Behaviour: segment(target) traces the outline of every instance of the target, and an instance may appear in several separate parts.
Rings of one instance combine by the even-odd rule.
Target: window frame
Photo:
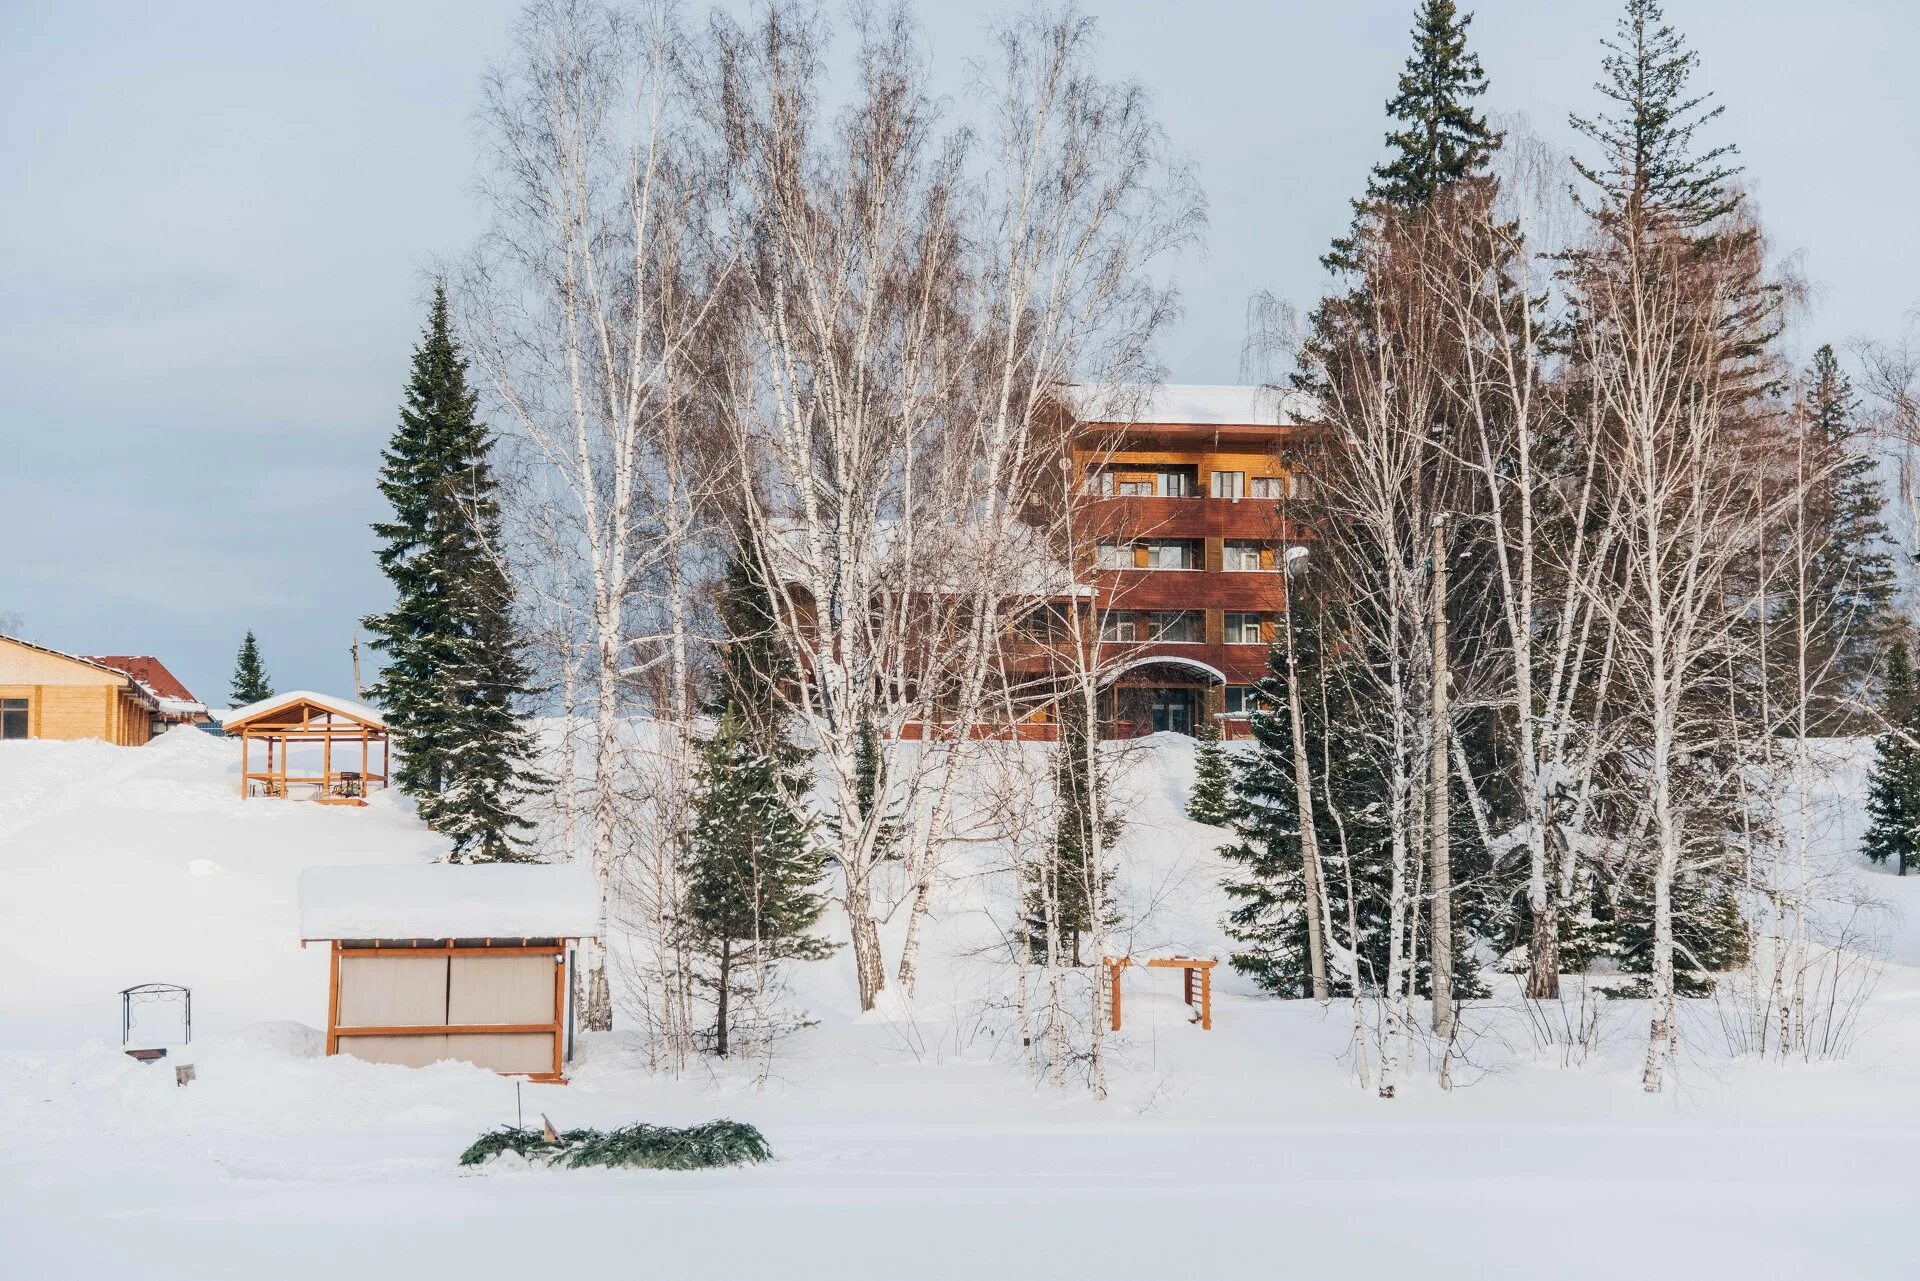
[[[1200,540],[1190,539],[1148,539],[1138,544],[1145,549],[1145,568],[1152,570],[1191,572],[1204,569],[1205,544]],[[1180,548],[1186,563],[1178,565],[1155,564],[1156,553],[1165,548]]]
[[[1193,609],[1147,611],[1147,642],[1155,644],[1205,644],[1205,611]],[[1168,634],[1170,628],[1162,624],[1162,620],[1180,620],[1183,625],[1190,625],[1195,634],[1191,636],[1175,637]]]
[[[1223,620],[1223,643],[1230,645],[1262,645],[1267,643],[1265,639],[1264,617],[1259,611],[1226,611]],[[1251,640],[1245,639],[1244,628],[1250,619],[1255,637]]]
[[[26,696],[0,698],[0,741],[26,741],[32,737],[32,698]],[[16,718],[20,730],[18,734],[7,733],[7,727]]]
[[[1211,473],[1210,496],[1217,499],[1238,500],[1246,497],[1248,476],[1244,470],[1216,470]],[[1222,492],[1230,488],[1235,492]]]
[[[1270,549],[1270,544],[1258,539],[1225,539],[1222,543],[1222,572],[1247,573],[1270,572],[1262,565],[1263,553]],[[1243,552],[1251,549],[1253,562],[1251,566],[1233,564],[1236,552]]]

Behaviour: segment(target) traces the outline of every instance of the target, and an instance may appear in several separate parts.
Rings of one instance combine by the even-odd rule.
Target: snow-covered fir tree
[[[1386,139],[1390,154],[1370,172],[1364,197],[1353,202],[1356,222],[1382,209],[1406,211],[1426,206],[1436,195],[1458,181],[1485,177],[1502,139],[1473,103],[1487,92],[1487,79],[1478,57],[1467,45],[1467,30],[1473,15],[1460,12],[1453,0],[1421,0],[1412,33],[1414,47],[1400,75],[1396,95],[1385,104],[1390,124]],[[1352,235],[1337,240],[1323,262],[1332,271],[1351,274],[1358,267]]]
[[[1209,716],[1201,726],[1198,736],[1199,744],[1195,758],[1195,780],[1188,799],[1187,814],[1196,821],[1217,826],[1226,825],[1230,815],[1232,780],[1230,760],[1223,744],[1220,726]]]
[[[1083,938],[1099,924],[1111,923],[1112,849],[1124,826],[1112,803],[1108,783],[1099,755],[1097,728],[1081,697],[1072,691],[1060,698],[1060,733],[1053,752],[1052,833],[1046,857],[1027,870],[1025,905],[1027,947],[1036,960],[1052,955],[1075,966],[1083,963]]]
[[[734,1051],[742,1031],[765,1037],[782,1029],[781,1016],[771,1006],[781,961],[824,957],[832,947],[811,933],[827,903],[821,888],[826,860],[808,804],[807,754],[791,742],[781,688],[793,666],[779,644],[770,595],[753,559],[737,556],[729,561],[722,580],[717,610],[723,631],[708,711],[714,718],[713,733],[699,740],[682,862],[685,889],[679,925],[681,943],[695,960],[694,983],[712,1004],[710,1047],[722,1058]]]
[[[1816,350],[1802,384],[1804,501],[1810,532],[1805,567],[1805,602],[1789,601],[1790,616],[1803,621],[1788,631],[1793,645],[1804,652],[1788,654],[1788,669],[1808,672],[1809,723],[1813,734],[1838,734],[1863,723],[1864,699],[1897,621],[1892,609],[1896,580],[1884,517],[1884,495],[1868,425],[1858,417],[1858,400],[1830,344]]]
[[[232,706],[241,707],[272,697],[275,691],[263,665],[254,633],[250,629],[245,635],[238,651],[235,670],[231,681],[230,694]]]
[[[807,772],[782,761],[778,749],[771,755],[729,699],[710,737],[699,744],[683,863],[682,943],[697,960],[694,981],[713,1003],[711,1047],[722,1058],[732,1052],[744,1016],[741,1005],[745,1001],[760,1035],[776,1031],[770,1011],[757,1000],[771,992],[775,966],[787,960],[824,958],[833,948],[812,933],[827,903],[821,888],[824,861],[810,821],[801,815]]]
[[[1909,644],[1903,635],[1887,643],[1879,694],[1879,709],[1884,727],[1875,742],[1875,756],[1868,780],[1867,812],[1870,820],[1861,848],[1871,861],[1891,865],[1901,876],[1920,863],[1920,699]]]
[[[518,801],[536,780],[529,769],[534,739],[518,706],[527,693],[528,671],[519,655],[512,616],[513,592],[500,558],[497,484],[491,465],[492,434],[476,417],[476,398],[467,385],[465,361],[453,336],[444,286],[436,286],[424,336],[416,348],[398,427],[383,457],[379,486],[394,512],[391,520],[375,523],[379,563],[396,590],[393,609],[364,620],[385,660],[380,678],[367,693],[384,708],[398,752],[395,784],[418,800],[421,818],[453,840],[455,861],[502,861],[526,857],[521,832],[531,825],[516,812]]]

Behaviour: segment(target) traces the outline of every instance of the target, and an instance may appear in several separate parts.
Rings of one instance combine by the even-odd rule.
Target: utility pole
[[[353,640],[350,646],[356,701],[365,701],[361,679],[360,664],[360,648],[356,629]]]
[[[1435,515],[1432,525],[1432,742],[1430,785],[1430,855],[1433,898],[1431,912],[1432,936],[1431,951],[1432,1028],[1437,1035],[1450,1041],[1455,1027],[1452,994],[1454,965],[1451,904],[1450,829],[1448,762],[1449,747],[1448,702],[1449,668],[1447,610],[1447,547],[1445,515]]]

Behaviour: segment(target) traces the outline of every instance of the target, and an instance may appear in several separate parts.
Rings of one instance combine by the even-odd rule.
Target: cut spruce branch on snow
[[[459,1163],[466,1167],[483,1166],[510,1152],[534,1164],[578,1169],[592,1167],[685,1170],[721,1168],[771,1161],[773,1153],[762,1134],[753,1126],[724,1118],[689,1127],[680,1128],[639,1123],[609,1131],[581,1128],[558,1133],[556,1141],[537,1128],[502,1127],[482,1135],[461,1154]]]

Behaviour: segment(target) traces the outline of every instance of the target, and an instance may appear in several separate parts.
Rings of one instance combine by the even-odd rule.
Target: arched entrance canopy
[[[1198,660],[1178,655],[1154,654],[1133,658],[1114,667],[1101,677],[1100,684],[1104,686],[1110,685],[1126,674],[1142,667],[1163,665],[1185,668],[1195,673],[1211,683],[1224,685],[1228,682],[1225,674],[1217,668]]]

